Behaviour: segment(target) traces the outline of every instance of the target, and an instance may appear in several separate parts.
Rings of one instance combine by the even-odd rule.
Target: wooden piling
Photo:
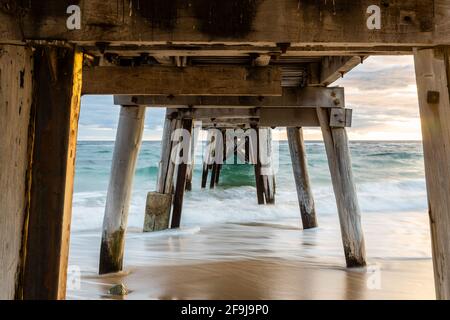
[[[254,165],[255,179],[256,190],[257,196],[257,200],[259,205],[263,205],[265,203],[264,196],[264,182],[261,173],[260,149],[260,138],[259,129],[257,128],[253,128],[256,129],[256,133],[257,139],[256,146],[256,156],[257,154],[256,164]]]
[[[265,146],[262,148],[260,148],[260,152],[264,152],[267,160],[262,171],[263,174],[262,177],[264,191],[264,195],[266,204],[275,204],[275,178],[273,165],[274,165],[273,161],[272,138],[272,130],[269,128],[264,128],[265,134],[263,135],[264,139],[262,141],[260,136],[260,142]]]
[[[250,137],[246,136],[245,139],[245,164],[248,164],[250,161]]]
[[[202,189],[206,188],[207,181],[208,175],[209,167],[205,162],[203,165],[202,174],[202,178],[201,187]]]
[[[202,178],[201,187],[202,189],[206,188],[207,181],[208,177],[209,169],[211,169],[211,165],[209,164],[212,150],[212,141],[211,143],[212,136],[211,131],[208,131],[207,139],[207,143],[203,159],[203,163]]]
[[[361,215],[357,197],[356,189],[353,178],[351,159],[346,129],[341,127],[335,128],[329,127],[330,120],[329,111],[325,108],[317,108],[317,113],[321,127],[330,170],[333,187],[336,199],[341,228],[341,232],[347,267],[360,267],[366,265],[364,237],[361,224]]]
[[[163,133],[161,149],[161,159],[159,165],[157,184],[156,188],[156,192],[152,192],[148,193],[147,198],[143,232],[148,232],[159,231],[168,229],[170,226],[170,217],[172,204],[173,184],[173,179],[175,171],[175,164],[171,158],[175,143],[172,140],[172,136],[176,130],[181,126],[181,120],[177,119],[177,115],[166,113],[165,123]],[[168,197],[171,201],[166,201]]]
[[[214,162],[211,166],[211,172],[210,185],[210,189],[214,189],[216,184],[217,175],[218,171],[218,165],[215,163]]]
[[[175,191],[173,201],[173,208],[172,213],[171,228],[178,228],[180,227],[183,203],[185,188],[186,179],[187,163],[183,162],[177,165],[177,175]],[[192,129],[192,119],[182,119],[182,128],[188,131],[191,135]],[[190,148],[190,139],[189,141],[188,148]],[[186,152],[186,150],[183,151]]]
[[[220,176],[222,168],[222,164],[217,164],[215,179],[215,185],[218,185],[220,181]]]
[[[26,237],[26,248],[23,253],[24,264],[23,279],[23,286],[20,299],[65,299],[72,203],[73,186],[82,78],[83,54],[76,49],[49,47],[38,47],[34,53],[34,87],[33,108],[34,120],[32,132],[32,163],[30,169],[31,188],[29,192],[28,222],[25,227]]]
[[[22,263],[21,254],[25,251],[23,245],[26,239],[26,216],[29,192],[29,171],[31,164],[31,152],[33,145],[33,134],[29,134],[29,128],[33,129],[30,115],[32,100],[32,78],[33,66],[32,49],[24,46],[10,45],[0,45],[0,107],[1,111],[0,118],[0,233],[0,300],[10,300],[16,297],[21,299],[22,281],[21,277],[22,271]]]
[[[306,155],[306,150],[303,135],[303,128],[288,127],[287,132],[288,140],[294,177],[296,185],[297,192],[303,228],[306,229],[316,228],[318,226],[316,217],[315,206],[313,195],[311,188],[308,172],[308,167]]]
[[[99,273],[102,274],[118,272],[122,270],[124,249],[129,207],[136,164],[143,133],[145,113],[145,106],[134,107],[122,106],[121,109],[112,163],[110,180],[107,195],[103,226],[99,268]]]
[[[449,300],[450,296],[450,148],[450,125],[450,47],[444,47],[435,49],[415,50],[415,63],[421,121],[422,127],[426,181],[428,196],[429,216],[430,222],[436,295],[438,299]]]
[[[196,129],[194,124],[192,130],[191,151],[191,161],[188,165],[187,169],[186,184],[186,191],[191,191],[192,189],[192,182],[195,166],[195,153],[196,149],[195,149],[198,142],[198,131],[197,133],[198,128],[197,127]]]

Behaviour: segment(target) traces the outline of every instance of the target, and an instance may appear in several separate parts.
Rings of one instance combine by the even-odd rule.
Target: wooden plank
[[[21,30],[19,20],[14,18],[13,15],[7,13],[0,10],[0,21],[3,23],[0,23],[0,44],[20,44],[23,39],[20,30]]]
[[[320,80],[319,84],[324,86],[328,86],[337,80],[341,78],[348,72],[358,65],[362,63],[365,57],[357,56],[350,57],[344,56],[338,57],[325,57],[322,59],[320,71]]]
[[[406,44],[392,46],[388,44],[378,44],[374,45],[368,44],[361,44],[349,46],[342,44],[312,44],[292,43],[285,54],[282,50],[276,43],[261,43],[257,44],[235,43],[203,43],[151,44],[134,44],[122,45],[119,43],[110,43],[106,48],[88,44],[83,46],[86,52],[96,55],[102,55],[104,52],[108,54],[115,54],[120,56],[135,57],[140,57],[142,52],[154,58],[163,65],[173,65],[173,60],[162,57],[186,56],[191,57],[247,57],[257,55],[268,55],[288,57],[300,57],[355,56],[390,55],[412,55],[414,46]]]
[[[188,109],[167,109],[171,112],[176,112],[183,117],[191,117],[199,121],[205,120],[216,119],[216,120],[223,119],[232,119],[255,118],[259,118],[260,113],[258,108],[192,108]]]
[[[449,92],[450,80],[450,48],[417,50],[415,54],[415,64],[423,139],[426,180],[428,194],[429,216],[430,220],[436,294],[437,298],[446,300],[450,299],[450,173],[450,149],[446,146],[450,145],[450,96]]]
[[[345,107],[345,101],[344,88],[340,87],[320,88],[322,87],[307,87],[303,88],[282,88],[282,97],[274,97],[266,96],[262,97],[240,96],[154,96],[146,95],[132,95],[114,96],[114,104],[119,105],[145,105],[149,107],[186,108],[190,107],[203,108],[253,108],[257,107],[264,108],[268,107],[275,108],[300,107]]]
[[[347,267],[360,267],[366,265],[365,256],[365,246],[364,237],[361,224],[361,215],[357,197],[356,189],[353,178],[351,159],[346,128],[332,128],[328,125],[330,120],[328,110],[323,108],[317,108],[318,117],[320,122],[333,185],[333,189],[335,194],[339,217],[342,237]]]
[[[260,108],[260,114],[259,125],[262,127],[316,127],[320,126],[317,116],[316,110],[313,108],[294,108],[284,109],[280,113],[280,109],[272,108]]]
[[[32,182],[30,196],[29,221],[24,276],[23,299],[63,299],[65,295],[70,231],[74,171],[82,79],[82,66],[83,56],[81,52],[63,48],[38,48],[35,52],[35,89],[34,106],[36,111],[34,145],[33,149]]]
[[[21,255],[24,243],[23,236],[24,225],[27,216],[29,177],[28,172],[31,161],[31,155],[32,139],[28,140],[32,94],[32,78],[33,64],[31,48],[7,45],[0,47],[0,110],[0,193],[0,300],[10,300],[16,297],[20,299],[22,266]]]
[[[436,27],[436,31],[434,35],[435,42],[444,44],[449,42],[450,28],[450,5],[449,1],[445,0],[434,0],[434,11]]]
[[[265,127],[318,127],[320,125],[315,108],[284,108],[281,110],[278,108],[263,108],[251,110],[253,109],[243,109],[226,109],[229,110],[236,110],[236,116],[228,118],[208,116],[210,110],[212,115],[219,115],[222,109],[202,109],[202,118],[200,118],[203,128],[214,127],[223,127],[228,128],[238,126],[244,126],[249,127],[253,124],[258,124]],[[328,108],[331,112],[330,123],[330,127],[351,127],[352,123],[352,110],[343,108]],[[228,112],[224,112],[224,116],[228,114]],[[183,113],[182,109],[180,112]]]
[[[114,21],[114,12],[104,10],[105,2],[100,0],[80,0],[79,4],[84,13],[86,4],[90,4],[90,11],[99,12],[94,19],[82,19],[81,30],[68,30],[66,26],[67,16],[64,11],[70,3],[66,1],[46,1],[32,0],[26,4],[28,14],[23,19],[23,33],[25,39],[66,39],[73,42],[92,44],[96,42],[129,43],[160,43],[170,41],[175,44],[180,42],[209,43],[239,42],[259,44],[265,43],[344,44],[349,47],[360,44],[385,45],[397,46],[403,44],[425,45],[436,44],[448,44],[450,39],[436,30],[433,9],[435,4],[444,3],[431,0],[408,0],[392,2],[381,7],[382,30],[370,30],[367,26],[367,8],[375,2],[368,0],[318,2],[306,0],[293,1],[285,0],[247,1],[238,6],[233,3],[216,0],[198,0],[180,3],[175,1],[132,2],[130,6],[124,6],[123,0],[115,0],[109,7],[123,7],[123,13],[118,21]],[[3,37],[0,41],[11,40]]]
[[[171,228],[178,228],[180,227],[182,211],[184,195],[186,184],[186,179],[187,163],[183,162],[179,164],[178,163],[176,184],[175,191],[173,201],[172,215],[171,224]],[[182,128],[190,133],[192,132],[192,119],[182,119]],[[190,149],[190,142],[188,145],[188,149]]]
[[[100,253],[99,274],[115,273],[121,271],[123,267],[123,259],[129,208],[136,165],[143,134],[146,107],[124,106],[121,109],[112,162],[104,216],[101,247]]]
[[[303,229],[307,229],[316,228],[318,225],[316,216],[314,199],[310,182],[308,171],[308,165],[303,135],[303,128],[289,127],[287,131],[288,140],[294,176],[302,221]]]
[[[313,58],[331,56],[346,56],[351,57],[356,56],[389,55],[412,55],[414,47],[413,45],[398,45],[394,46],[378,44],[377,45],[363,44],[348,46],[344,44],[324,44],[318,45],[310,44],[292,43],[287,52],[283,53],[280,47],[275,43],[248,44],[242,43],[225,44],[213,43],[203,43],[191,44],[187,43],[167,44],[133,44],[123,45],[111,43],[105,48],[87,44],[83,46],[86,52],[99,56],[104,53],[130,57],[140,57],[142,52],[154,58],[163,65],[173,65],[173,60],[171,57],[177,56],[196,57],[246,57],[258,55],[268,55],[288,57],[309,57]]]
[[[277,67],[253,67],[231,66],[216,66],[195,66],[182,68],[162,66],[128,67],[85,67],[83,73],[83,94],[143,95],[164,95],[168,96],[183,95],[190,96],[194,95],[249,96],[281,96],[282,92],[281,83],[281,70]]]

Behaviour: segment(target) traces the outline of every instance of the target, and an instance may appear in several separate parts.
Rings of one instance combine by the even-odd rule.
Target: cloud
[[[83,96],[81,103],[81,108],[79,124],[79,140],[115,140],[116,132],[119,119],[120,110],[120,106],[114,105],[112,96]],[[144,140],[160,140],[162,136],[164,116],[165,112],[165,108],[147,108],[144,128]]]

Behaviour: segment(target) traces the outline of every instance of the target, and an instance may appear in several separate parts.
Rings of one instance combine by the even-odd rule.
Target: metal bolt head
[[[427,94],[427,102],[430,104],[438,104],[440,100],[440,92],[436,91],[428,91]]]

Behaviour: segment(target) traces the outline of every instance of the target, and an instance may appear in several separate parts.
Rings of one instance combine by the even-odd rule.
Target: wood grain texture
[[[312,191],[308,171],[308,166],[306,152],[303,135],[303,128],[289,127],[287,130],[288,142],[290,151],[291,159],[299,204],[303,228],[306,229],[316,228],[318,226],[315,209],[315,205]]]
[[[360,267],[366,265],[365,248],[365,243],[361,223],[361,215],[352,170],[352,165],[346,130],[345,128],[332,128],[328,125],[330,120],[328,110],[323,108],[317,108],[317,112],[321,127],[327,156],[336,200],[340,223],[345,256],[348,267]]]
[[[85,68],[83,72],[83,94],[143,95],[165,95],[169,96],[182,95],[201,95],[208,96],[212,95],[237,96],[281,96],[282,92],[281,83],[281,73],[278,67],[252,67],[230,66],[187,67],[183,68],[160,66],[147,66],[145,67],[99,67]]]
[[[32,179],[29,214],[28,235],[24,276],[23,299],[65,299],[65,294],[70,231],[73,185],[82,79],[82,66],[83,54],[77,50],[62,48],[40,48],[35,51],[34,73],[36,82],[34,99],[35,117],[35,135],[33,151]]]
[[[171,222],[171,228],[179,228],[181,223],[181,219],[183,203],[185,189],[186,187],[186,183],[187,163],[183,162],[177,165],[177,176],[174,196],[173,199],[173,204]],[[191,134],[192,128],[192,119],[182,119],[182,128],[190,132]],[[186,145],[189,149],[183,152],[190,150],[190,140]]]
[[[435,0],[434,7],[435,20],[436,26],[436,30],[434,36],[436,42],[444,44],[449,44],[450,32],[450,2],[447,0]]]
[[[349,47],[358,44],[386,45],[397,46],[403,44],[427,45],[432,44],[447,44],[450,39],[437,29],[445,23],[435,25],[433,9],[435,5],[448,6],[444,0],[407,0],[391,2],[382,6],[382,30],[369,30],[366,26],[367,8],[375,3],[370,0],[339,1],[282,0],[248,1],[242,2],[237,7],[233,1],[211,0],[194,0],[189,2],[171,1],[153,1],[149,2],[125,0],[116,0],[107,5],[101,0],[80,0],[79,4],[87,16],[82,22],[82,30],[66,30],[65,1],[43,1],[32,0],[28,16],[25,15],[23,28],[26,39],[66,39],[70,41],[88,43],[102,42],[131,43],[142,42],[146,43],[177,42],[214,42],[218,43],[233,42],[255,43],[330,44],[342,43]],[[3,37],[0,41],[11,40]]]
[[[272,128],[259,128],[259,149],[261,162],[261,166],[262,182],[264,190],[264,198],[266,204],[275,204],[275,180],[274,161],[272,145]]]
[[[197,120],[193,122],[193,126],[191,145],[190,163],[188,165],[186,179],[186,191],[191,191],[192,189],[192,182],[195,166],[195,156],[196,148],[198,143],[201,127],[198,125],[201,123],[196,121],[198,120],[194,117],[192,118]]]
[[[320,79],[319,84],[322,85],[327,86],[331,84],[344,76],[348,72],[363,62],[363,58],[359,56],[355,56],[351,57],[344,56],[342,57],[325,57],[322,59],[320,71]]]
[[[259,128],[253,127],[253,129],[256,129],[256,133],[257,139],[255,149],[256,147],[256,162],[254,166],[255,181],[256,189],[257,200],[259,205],[261,205],[265,204],[264,189],[264,182],[261,171],[262,171],[262,167],[260,155],[260,142],[261,140]]]
[[[450,96],[449,92],[450,80],[450,47],[432,50],[417,50],[415,54],[415,64],[422,129],[424,152],[426,180],[428,195],[429,216],[430,220],[436,294],[438,299],[450,300],[450,147]],[[437,103],[429,102],[427,97],[429,91],[439,92],[439,99]]]
[[[23,228],[25,220],[28,201],[28,190],[27,173],[30,162],[28,135],[32,97],[32,74],[33,68],[31,48],[5,45],[0,47],[0,191],[0,300],[13,299],[20,284],[21,262],[21,253],[23,246]]]
[[[298,108],[305,107],[345,107],[345,90],[341,87],[330,87],[326,88],[320,87],[306,87],[304,88],[282,88],[282,97],[277,97],[263,96],[259,97],[245,96],[166,96],[132,95],[114,96],[114,103],[117,105],[145,105],[149,107],[159,107],[164,106],[168,108],[187,108],[191,107],[202,108],[210,108],[214,107],[223,108],[253,108],[257,107],[264,108],[287,108],[294,107]]]
[[[179,129],[181,125],[181,121],[178,117],[176,110],[166,110],[166,114],[161,145],[161,153],[158,171],[158,175],[156,189],[156,193],[149,193],[147,199],[146,208],[154,208],[154,210],[146,210],[143,232],[150,232],[164,230],[170,228],[170,222],[172,203],[173,185],[173,181],[175,173],[175,165],[171,158],[172,153],[175,146],[174,142],[172,140],[175,130]],[[160,206],[149,202],[156,200],[162,205]],[[167,198],[162,195],[168,195],[170,200],[168,206],[166,201]]]
[[[104,216],[99,268],[99,273],[103,274],[117,272],[122,270],[124,250],[129,208],[136,165],[143,134],[145,115],[145,107],[125,106],[121,108],[114,150]]]
[[[170,213],[172,205],[172,194],[165,194],[157,192],[149,192],[147,196],[146,202],[145,215],[144,223],[143,232],[147,232],[160,231],[165,230],[169,228],[170,218]]]

